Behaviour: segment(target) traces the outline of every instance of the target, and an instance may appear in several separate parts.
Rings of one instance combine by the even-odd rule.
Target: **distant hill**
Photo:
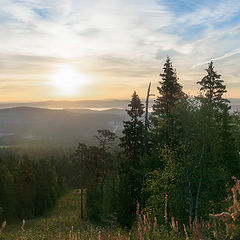
[[[78,100],[76,101],[54,101],[32,102],[18,103],[10,102],[0,103],[0,108],[8,108],[24,106],[30,107],[54,109],[81,109],[82,112],[84,108],[85,109],[95,109],[93,110],[102,109],[124,109],[128,108],[129,100]],[[240,99],[238,98],[229,98],[230,101],[233,109],[240,109]],[[150,107],[153,103],[155,99],[151,99],[150,103]],[[145,101],[143,98],[143,102]]]
[[[104,108],[126,108],[129,102],[129,100],[79,100],[75,101],[53,101],[33,102],[22,102],[20,103],[16,102],[12,102],[0,103],[0,108],[12,107],[25,106],[31,107],[50,108],[59,108],[63,109],[76,108]]]
[[[33,103],[26,103],[26,105],[20,107],[20,103],[0,103],[0,131],[0,147],[31,144],[52,146],[50,145],[58,145],[71,146],[75,145],[80,141],[88,143],[95,143],[95,139],[93,137],[98,129],[109,129],[120,135],[123,128],[123,121],[128,118],[125,109],[127,108],[129,101],[127,100],[98,101],[93,100],[91,101],[52,101]],[[240,110],[240,99],[230,99],[232,107],[231,111]],[[97,111],[96,109],[101,110],[103,111]]]
[[[123,126],[123,120],[127,118],[125,111],[120,109],[111,109],[104,111],[97,111],[82,109],[56,110],[31,107],[23,107],[19,107],[0,109],[0,146],[30,144],[51,145],[66,145],[68,146],[75,145],[80,141],[88,143],[95,142],[93,137],[98,129],[108,129],[117,133],[117,134],[121,133]]]

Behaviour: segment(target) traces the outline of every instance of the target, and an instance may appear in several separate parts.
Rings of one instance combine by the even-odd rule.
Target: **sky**
[[[152,82],[152,92],[157,94],[156,89],[166,57],[170,56],[184,90],[187,94],[194,95],[199,94],[199,87],[196,83],[206,74],[206,69],[210,61],[214,60],[215,70],[222,76],[228,91],[225,97],[240,98],[240,0],[235,0],[0,0],[0,102],[56,100],[95,99],[129,99],[135,89],[143,99],[146,94],[148,83]]]

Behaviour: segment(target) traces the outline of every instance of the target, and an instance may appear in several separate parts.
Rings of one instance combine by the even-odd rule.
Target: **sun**
[[[74,95],[79,91],[81,87],[88,84],[89,80],[87,76],[83,74],[76,71],[72,66],[66,65],[62,65],[56,69],[54,73],[49,76],[49,80],[48,84],[56,88],[60,94],[65,95]]]

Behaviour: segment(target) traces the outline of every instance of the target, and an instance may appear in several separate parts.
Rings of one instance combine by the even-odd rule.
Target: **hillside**
[[[0,102],[0,108],[12,107],[16,107],[25,106],[32,107],[51,108],[65,108],[63,109],[69,108],[98,108],[124,108],[129,102],[129,100],[80,100],[70,101],[64,100],[62,101],[52,101],[32,102]]]
[[[57,110],[29,107],[17,107],[13,108],[0,109],[0,145],[5,146],[11,145],[32,144],[69,145],[76,144],[76,142],[83,141],[89,143],[95,140],[93,137],[98,129],[109,129],[117,133],[121,132],[122,128],[122,122],[126,117],[125,111],[118,109],[112,109],[104,111],[96,111],[85,109]]]

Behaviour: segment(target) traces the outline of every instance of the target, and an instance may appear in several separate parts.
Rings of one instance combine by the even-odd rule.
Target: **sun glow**
[[[51,75],[50,75],[48,84],[54,87],[58,90],[60,94],[67,95],[74,95],[78,92],[81,87],[88,84],[89,80],[87,76],[83,74],[78,72],[71,66],[67,65],[64,65],[60,67]]]

